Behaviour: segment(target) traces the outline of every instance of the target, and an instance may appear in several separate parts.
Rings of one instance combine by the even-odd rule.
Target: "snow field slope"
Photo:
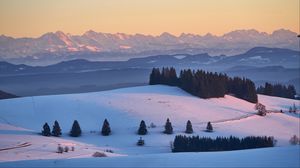
[[[41,149],[45,144],[51,152],[55,151],[58,144],[48,145],[56,139],[73,143],[80,144],[89,148],[98,148],[81,155],[81,156],[90,157],[94,151],[104,149],[113,149],[115,153],[130,155],[136,155],[166,153],[170,153],[170,143],[174,138],[176,134],[184,134],[186,121],[191,119],[195,133],[192,135],[209,136],[213,137],[220,136],[227,136],[232,135],[236,136],[263,135],[274,136],[278,141],[277,146],[288,146],[290,137],[295,134],[299,137],[299,116],[277,113],[268,114],[265,118],[255,115],[254,104],[245,101],[228,95],[223,98],[200,99],[191,95],[176,87],[157,85],[155,86],[145,86],[90,93],[46,96],[26,97],[0,101],[0,122],[3,123],[0,127],[1,144],[8,140],[4,137],[9,137],[15,139],[26,137],[21,141],[33,144],[37,144],[36,148]],[[267,109],[287,111],[289,107],[294,103],[299,106],[299,101],[287,99],[259,95],[259,101],[265,105]],[[63,134],[61,138],[51,138],[39,136],[36,133],[41,131],[43,123],[47,122],[51,126],[56,119],[61,126]],[[146,144],[143,148],[136,146],[136,142],[140,136],[136,134],[140,120],[145,120],[148,126],[153,122],[157,127],[148,129],[149,134],[144,136]],[[75,119],[78,120],[84,134],[78,138],[72,138],[67,135],[70,130],[72,124]],[[112,135],[105,137],[100,135],[99,131],[105,118],[107,118],[112,128]],[[167,118],[170,118],[174,129],[174,134],[170,135],[162,134],[164,124]],[[32,130],[28,132],[20,130],[14,131],[8,131],[1,128],[8,128],[4,124]],[[203,131],[208,121],[213,122],[215,132],[211,133],[207,133]],[[0,157],[10,157],[11,152],[0,152]],[[32,159],[39,159],[31,156],[39,154],[26,153]],[[13,150],[21,150],[26,148],[19,148]],[[42,144],[36,142],[41,140]]]
[[[122,157],[93,158],[58,160],[38,160],[28,161],[8,162],[0,163],[0,167],[25,167],[23,166],[32,167],[185,167],[235,167],[278,167],[282,168],[283,167],[296,168],[300,167],[299,155],[299,146],[292,146],[288,147],[279,147],[259,149],[245,150],[238,151],[218,152],[183,153],[154,154],[144,155],[138,155]]]

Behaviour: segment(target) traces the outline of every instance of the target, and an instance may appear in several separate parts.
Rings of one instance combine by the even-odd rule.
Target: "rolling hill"
[[[295,154],[298,147],[291,147],[288,140],[294,135],[299,136],[299,114],[281,113],[270,113],[265,117],[255,115],[254,104],[227,95],[223,98],[200,99],[189,94],[176,87],[156,85],[154,86],[144,86],[89,93],[45,96],[26,97],[0,101],[0,134],[1,148],[15,147],[26,143],[32,145],[15,149],[0,151],[1,160],[0,167],[12,166],[14,162],[9,163],[5,161],[32,160],[42,159],[46,161],[33,161],[21,162],[16,165],[28,165],[48,162],[52,164],[64,165],[69,162],[75,167],[76,159],[90,157],[96,151],[102,151],[109,148],[115,153],[108,153],[110,157],[104,159],[102,167],[109,163],[121,161],[119,166],[148,165],[152,157],[173,158],[166,161],[165,165],[173,165],[172,160],[178,157],[182,157],[188,159],[202,157],[209,160],[202,160],[204,166],[212,163],[211,157],[221,155],[220,152],[204,153],[178,154],[170,153],[170,141],[174,140],[175,135],[184,133],[186,121],[191,120],[195,131],[192,135],[208,136],[212,137],[232,135],[242,137],[251,135],[258,136],[273,136],[278,141],[275,149],[266,149],[239,151],[229,152],[229,161],[233,161],[233,156],[241,153],[246,158],[256,155],[254,159],[266,152],[273,155],[264,160],[260,160],[262,166],[270,166],[275,164],[272,159],[281,156],[281,151],[290,151],[293,155],[288,154],[281,158],[277,158],[276,164],[282,166],[285,164],[297,166],[299,155]],[[259,101],[265,105],[267,109],[275,112],[282,109],[285,113],[294,103],[299,107],[299,101],[281,98],[259,95]],[[63,134],[61,138],[45,137],[38,135],[44,123],[47,122],[51,125],[57,119],[61,126]],[[148,127],[151,123],[156,124],[156,128],[148,128],[149,134],[142,136],[146,143],[144,147],[135,146],[140,136],[136,134],[140,120],[145,120]],[[67,135],[74,119],[78,120],[83,131],[83,135],[78,138],[72,138]],[[75,145],[78,150],[64,154],[55,154],[56,147],[58,143]],[[100,135],[99,131],[105,118],[109,120],[112,130],[112,135],[105,137]],[[162,133],[165,122],[169,117],[174,127],[174,134],[166,135]],[[215,131],[211,133],[203,132],[208,121],[212,122]],[[129,163],[137,157],[146,162]],[[88,159],[91,165],[102,161],[94,159]],[[59,160],[69,158],[67,163]],[[224,156],[219,163],[226,162]],[[240,165],[233,162],[228,166]],[[285,162],[288,156],[290,162]],[[153,161],[152,165],[158,164]],[[122,155],[124,157],[116,157]]]

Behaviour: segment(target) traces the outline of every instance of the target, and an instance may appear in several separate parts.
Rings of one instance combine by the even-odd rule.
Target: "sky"
[[[54,32],[59,30],[66,33],[77,34],[82,34],[89,30],[93,30],[97,32],[116,33],[118,32],[130,34],[134,34],[138,33],[156,35],[166,32],[176,35],[183,33],[190,33],[203,35],[209,32],[216,35],[221,35],[232,30],[243,29],[254,29],[265,32],[271,33],[275,30],[282,28],[291,30],[295,32],[299,33],[299,0],[0,0],[0,34],[3,34],[14,37],[37,37],[47,32]]]

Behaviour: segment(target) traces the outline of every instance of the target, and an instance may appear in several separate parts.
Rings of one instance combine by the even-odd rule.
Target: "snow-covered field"
[[[265,117],[255,116],[254,104],[227,95],[223,98],[201,99],[193,96],[175,87],[157,85],[155,86],[146,86],[91,93],[28,97],[4,100],[0,100],[0,167],[45,165],[56,166],[85,166],[85,164],[93,165],[134,167],[149,166],[179,166],[183,167],[190,166],[250,166],[282,166],[286,165],[299,167],[299,146],[290,146],[289,139],[294,135],[300,136],[299,114],[279,113],[270,113]],[[171,153],[170,144],[176,134],[184,134],[186,120],[191,120],[194,130],[194,135],[217,137],[233,135],[238,136],[261,135],[274,136],[277,141],[277,147],[273,148],[226,152],[192,153]],[[268,110],[278,111],[282,109],[285,113],[294,103],[299,107],[299,101],[281,98],[259,95],[259,101],[266,106]],[[62,137],[45,137],[38,135],[46,121],[51,126],[56,119],[59,123],[63,133]],[[148,128],[149,135],[142,136],[146,144],[142,147],[136,146],[136,142],[140,136],[136,134],[139,124],[141,120],[145,120],[146,124],[154,123],[157,128]],[[78,120],[83,132],[82,137],[74,138],[67,136],[74,119]],[[105,137],[100,135],[99,131],[105,118],[107,118],[112,129],[112,135]],[[162,133],[165,122],[169,117],[173,125],[174,134],[166,135]],[[65,146],[75,146],[75,151],[62,154],[55,153],[58,144]],[[91,158],[93,153],[97,151],[103,151],[107,149],[113,150],[114,154],[106,152],[109,157],[105,158]],[[211,133],[203,132],[208,121],[212,122],[215,131]],[[240,163],[235,160],[242,160]]]

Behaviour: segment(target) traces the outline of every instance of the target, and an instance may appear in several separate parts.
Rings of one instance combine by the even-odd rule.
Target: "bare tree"
[[[261,116],[265,116],[267,112],[265,105],[261,104],[262,103],[257,103],[255,106],[255,110],[257,110],[257,114]]]

